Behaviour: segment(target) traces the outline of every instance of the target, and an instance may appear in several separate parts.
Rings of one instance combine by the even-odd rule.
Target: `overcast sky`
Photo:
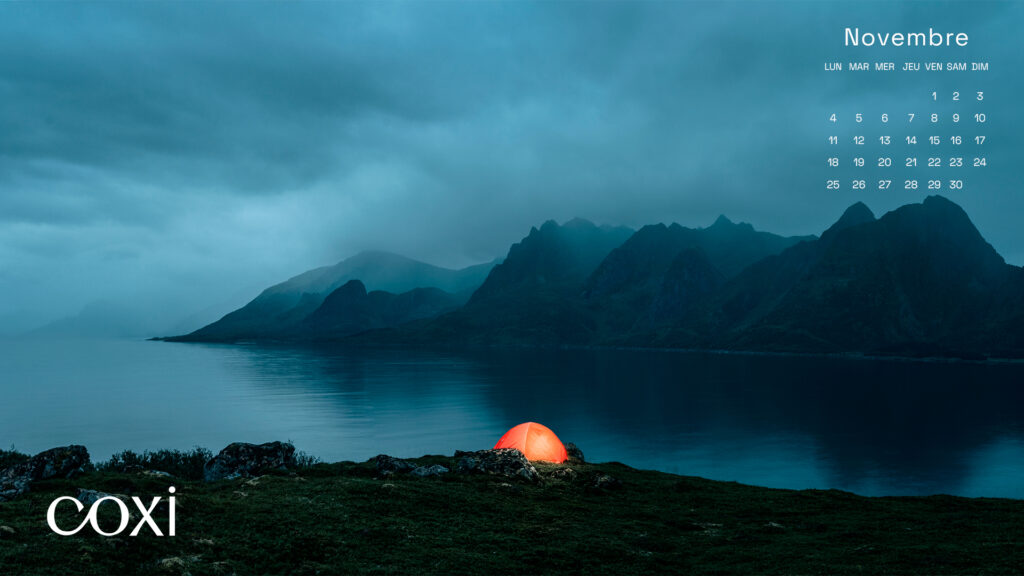
[[[780,234],[819,233],[855,200],[865,200],[877,214],[924,197],[927,191],[825,191],[826,113],[927,107],[931,89],[987,90],[991,166],[965,174],[965,191],[943,193],[964,206],[988,240],[1013,264],[1024,264],[1022,171],[1019,139],[1022,66],[1019,39],[1024,10],[1014,4],[756,3],[307,3],[103,3],[0,4],[0,333],[17,332],[70,314],[100,299],[153,310],[154,318],[166,323],[222,302],[254,296],[261,287],[367,249],[383,249],[451,267],[491,260],[543,221],[579,216],[602,223],[631,225],[676,221],[689,226],[708,226],[719,213]],[[896,60],[934,58],[991,62],[989,73],[903,77],[827,75],[823,62],[887,55]],[[844,26],[908,32],[931,28],[970,33],[967,49],[854,49],[842,47]]]

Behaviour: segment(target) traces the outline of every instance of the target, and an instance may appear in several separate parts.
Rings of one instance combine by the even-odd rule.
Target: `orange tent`
[[[568,458],[567,452],[563,444],[555,434],[547,427],[532,421],[515,426],[503,435],[494,448],[515,448],[521,451],[528,460],[540,460],[558,463],[565,462]]]

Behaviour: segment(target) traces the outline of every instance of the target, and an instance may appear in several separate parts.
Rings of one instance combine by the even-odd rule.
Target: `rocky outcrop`
[[[622,482],[618,479],[612,476],[602,473],[598,473],[593,479],[589,487],[594,490],[600,491],[613,490],[618,490],[622,488]]]
[[[410,472],[417,467],[408,461],[399,459],[385,454],[381,454],[373,458],[376,465],[376,469],[379,476],[387,476],[398,473]]]
[[[425,477],[439,475],[448,473],[450,471],[447,467],[440,465],[434,465],[430,466],[421,466],[414,469],[409,474],[419,477]]]
[[[547,478],[560,480],[568,482],[575,482],[578,477],[578,473],[573,468],[566,466],[558,467],[547,473]]]
[[[570,442],[570,443],[565,444],[566,451],[568,456],[568,461],[571,463],[576,463],[580,464],[585,463],[584,452],[575,444]]]
[[[54,448],[40,453],[26,461],[0,471],[0,502],[11,500],[29,491],[31,482],[53,478],[68,478],[80,471],[91,462],[87,449],[83,446],[75,445],[70,446]]]
[[[470,452],[456,451],[455,456],[458,460],[455,472],[462,473],[483,473],[497,475],[512,478],[518,478],[533,482],[540,480],[540,476],[537,470],[518,449],[509,448]]]
[[[258,445],[247,443],[233,443],[225,448],[204,466],[204,480],[208,482],[219,480],[257,475],[272,470],[283,470],[296,466],[295,447],[291,443],[272,442]]]
[[[86,507],[90,507],[98,501],[104,498],[114,497],[126,502],[128,502],[129,498],[122,494],[111,494],[90,489],[84,489],[80,488],[76,499]]]

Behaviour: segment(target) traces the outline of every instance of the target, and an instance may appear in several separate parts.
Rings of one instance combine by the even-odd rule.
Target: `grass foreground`
[[[309,464],[295,471],[212,483],[102,467],[71,479],[37,482],[23,498],[0,504],[0,574],[193,574],[461,574],[609,573],[709,574],[824,573],[1003,574],[1024,572],[1024,501],[943,496],[869,498],[838,491],[771,489],[633,469],[619,463],[573,464],[575,478],[550,476],[563,466],[537,464],[545,481],[535,484],[487,475],[448,474],[424,478],[403,474],[378,480],[373,463]],[[138,536],[101,537],[89,529],[65,538],[50,531],[46,521],[47,507],[58,496],[75,496],[80,488],[150,499],[166,495],[171,485],[176,486],[177,536],[161,538],[146,530]],[[70,506],[58,518],[64,526],[77,526],[85,517]],[[455,466],[452,457],[430,456],[412,460],[416,464]],[[596,489],[592,480],[600,474],[612,475],[622,486]],[[153,514],[159,526],[167,527],[166,514]]]

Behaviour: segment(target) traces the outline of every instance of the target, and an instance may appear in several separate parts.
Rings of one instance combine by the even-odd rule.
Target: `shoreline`
[[[92,470],[72,477],[38,481],[22,498],[0,504],[0,572],[43,574],[206,574],[427,573],[431,574],[586,573],[646,574],[787,573],[1016,573],[1024,569],[1024,500],[938,496],[920,497],[866,497],[836,490],[774,489],[631,468],[619,463],[534,464],[539,475],[535,482],[512,474],[461,472],[457,456],[421,456],[408,462],[429,472],[390,471],[379,462],[314,463],[291,470],[272,470],[215,481],[169,476],[148,469]],[[132,495],[147,498],[166,494],[172,484],[177,498],[177,536],[56,537],[40,519],[53,499],[62,496]],[[70,508],[58,521],[73,527],[79,520]],[[166,513],[153,514],[159,527],[167,527]]]
[[[152,462],[161,460],[172,463],[168,470],[177,470],[169,476],[190,479],[201,479],[202,464],[211,459],[216,453],[203,446],[195,446],[189,449],[144,449],[140,452],[128,449],[115,452],[103,460],[91,461],[85,472],[110,472],[123,473],[144,470],[159,473],[168,473]],[[943,492],[912,494],[865,494],[846,489],[833,487],[810,487],[800,488],[769,486],[737,480],[724,480],[672,472],[651,468],[637,468],[620,461],[593,462],[571,459],[565,463],[557,464],[540,461],[530,461],[536,466],[550,469],[583,465],[594,467],[609,466],[623,468],[639,474],[663,475],[682,478],[689,478],[711,483],[732,485],[761,490],[774,490],[792,492],[828,492],[869,499],[914,499],[939,497],[972,500],[1004,501],[1024,503],[1024,497],[1000,496],[974,496]],[[298,450],[289,442],[271,442],[291,446],[298,464],[288,469],[293,471],[313,468],[319,466],[333,467],[366,466],[371,465],[381,456],[396,460],[413,462],[426,461],[456,461],[461,455],[474,453],[457,449],[453,455],[437,454],[427,454],[409,457],[380,454],[365,460],[339,460],[330,462],[323,460],[317,455]],[[12,462],[27,460],[32,455],[19,451],[13,445],[10,450],[0,449],[0,473]],[[191,473],[181,474],[181,465],[191,468]],[[494,449],[484,449],[479,451],[491,451]]]
[[[888,361],[918,363],[985,364],[1013,365],[1024,364],[1024,358],[1002,357],[969,358],[958,356],[920,356],[871,354],[863,352],[812,352],[701,348],[685,348],[646,346],[602,345],[561,345],[553,346],[531,345],[473,345],[383,344],[379,342],[365,343],[351,340],[354,336],[342,339],[318,340],[265,339],[213,340],[179,340],[180,336],[143,338],[143,341],[182,344],[241,346],[317,347],[336,346],[345,349],[405,350],[454,352],[535,350],[546,351],[609,351],[662,352],[666,353],[749,356],[759,357],[830,358],[828,359]]]

